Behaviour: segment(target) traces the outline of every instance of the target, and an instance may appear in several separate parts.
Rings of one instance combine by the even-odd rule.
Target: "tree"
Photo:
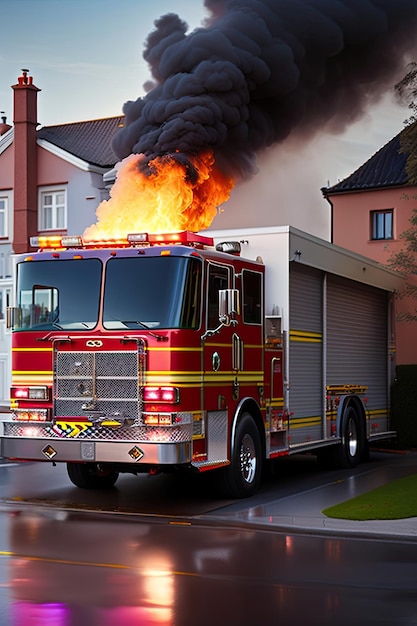
[[[406,168],[409,184],[413,185],[417,185],[417,62],[414,61],[409,64],[406,75],[395,85],[395,90],[398,102],[405,105],[411,110],[411,115],[405,122],[405,127],[400,135],[400,152],[407,155]]]
[[[400,152],[407,155],[405,168],[410,186],[417,186],[417,61],[409,64],[407,73],[395,86],[396,95],[399,102],[407,105],[411,111],[411,115],[405,122],[405,126],[400,135]],[[410,218],[410,227],[399,235],[403,242],[401,250],[390,257],[388,265],[405,276],[406,284],[403,292],[399,294],[400,299],[406,297],[410,300],[417,300],[417,208],[414,208]],[[413,310],[401,313],[397,319],[408,321],[417,321],[417,307]],[[404,194],[404,199],[417,200],[417,194]]]
[[[398,294],[399,298],[406,298],[417,300],[417,286],[416,282],[417,270],[417,210],[415,207],[410,218],[410,227],[401,233],[400,238],[404,243],[402,249],[398,252],[392,255],[388,261],[389,267],[401,273],[406,279],[404,290]],[[412,310],[406,311],[398,315],[398,321],[417,321],[417,307]]]

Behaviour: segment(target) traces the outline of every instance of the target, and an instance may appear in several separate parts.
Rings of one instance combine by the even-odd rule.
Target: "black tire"
[[[82,489],[109,489],[114,486],[119,476],[118,472],[113,471],[95,463],[67,463],[67,473],[72,483],[76,486]]]
[[[366,457],[367,445],[363,423],[359,416],[357,411],[354,406],[348,405],[344,411],[341,428],[341,436],[342,440],[340,444],[329,446],[318,451],[317,454],[318,467],[323,470],[336,469],[344,469],[357,466],[359,462]]]
[[[244,498],[252,496],[257,490],[261,481],[262,465],[261,450],[262,450],[259,432],[253,419],[249,413],[243,413],[238,423],[236,431],[233,451],[230,465],[222,470],[219,477],[222,482],[222,488],[226,495],[232,498]]]
[[[365,450],[365,438],[363,426],[356,410],[352,405],[348,405],[343,414],[341,431],[342,441],[340,445],[336,448],[336,459],[338,467],[343,468],[349,468],[357,466],[361,460]]]

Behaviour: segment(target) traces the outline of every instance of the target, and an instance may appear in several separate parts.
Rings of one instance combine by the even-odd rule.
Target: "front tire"
[[[261,444],[259,432],[255,423],[252,417],[249,413],[244,413],[238,423],[236,431],[232,456],[231,463],[228,467],[221,470],[221,476],[223,489],[229,497],[236,498],[243,498],[252,496],[257,490],[260,484],[262,468]]]
[[[67,463],[67,472],[70,479],[74,485],[82,489],[109,489],[113,487],[117,480],[119,475],[118,473],[96,463]]]

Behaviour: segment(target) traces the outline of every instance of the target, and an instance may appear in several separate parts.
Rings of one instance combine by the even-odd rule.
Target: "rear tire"
[[[109,489],[113,487],[118,479],[119,473],[106,468],[96,463],[67,463],[67,473],[72,483],[76,486],[82,489]]]
[[[238,423],[236,431],[233,451],[230,465],[222,470],[219,477],[221,481],[222,487],[228,497],[235,498],[243,498],[252,496],[257,490],[260,483],[262,470],[261,445],[259,432],[255,423],[252,417],[249,413],[244,413]]]
[[[342,419],[341,434],[342,441],[338,445],[334,445],[323,449],[317,454],[318,464],[320,469],[343,469],[356,467],[366,454],[366,449],[367,445],[363,423],[359,416],[357,411],[354,406],[348,405],[344,411]]]
[[[364,438],[363,429],[356,410],[353,406],[348,406],[343,414],[341,435],[342,433],[342,441],[340,447],[338,447],[338,455],[339,467],[346,468],[354,467],[358,465],[363,455],[365,443]]]

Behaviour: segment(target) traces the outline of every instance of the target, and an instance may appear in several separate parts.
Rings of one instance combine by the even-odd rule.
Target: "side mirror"
[[[239,291],[236,289],[225,289],[219,291],[219,321],[225,325],[229,325],[232,321],[235,315],[239,314],[240,310],[239,299]]]
[[[240,310],[239,301],[239,291],[236,289],[226,289],[218,291],[219,299],[218,303],[219,305],[218,313],[219,317],[219,326],[214,329],[208,329],[201,337],[202,342],[220,331],[222,327],[231,325],[234,326],[238,323],[234,318],[235,315],[239,314]]]

